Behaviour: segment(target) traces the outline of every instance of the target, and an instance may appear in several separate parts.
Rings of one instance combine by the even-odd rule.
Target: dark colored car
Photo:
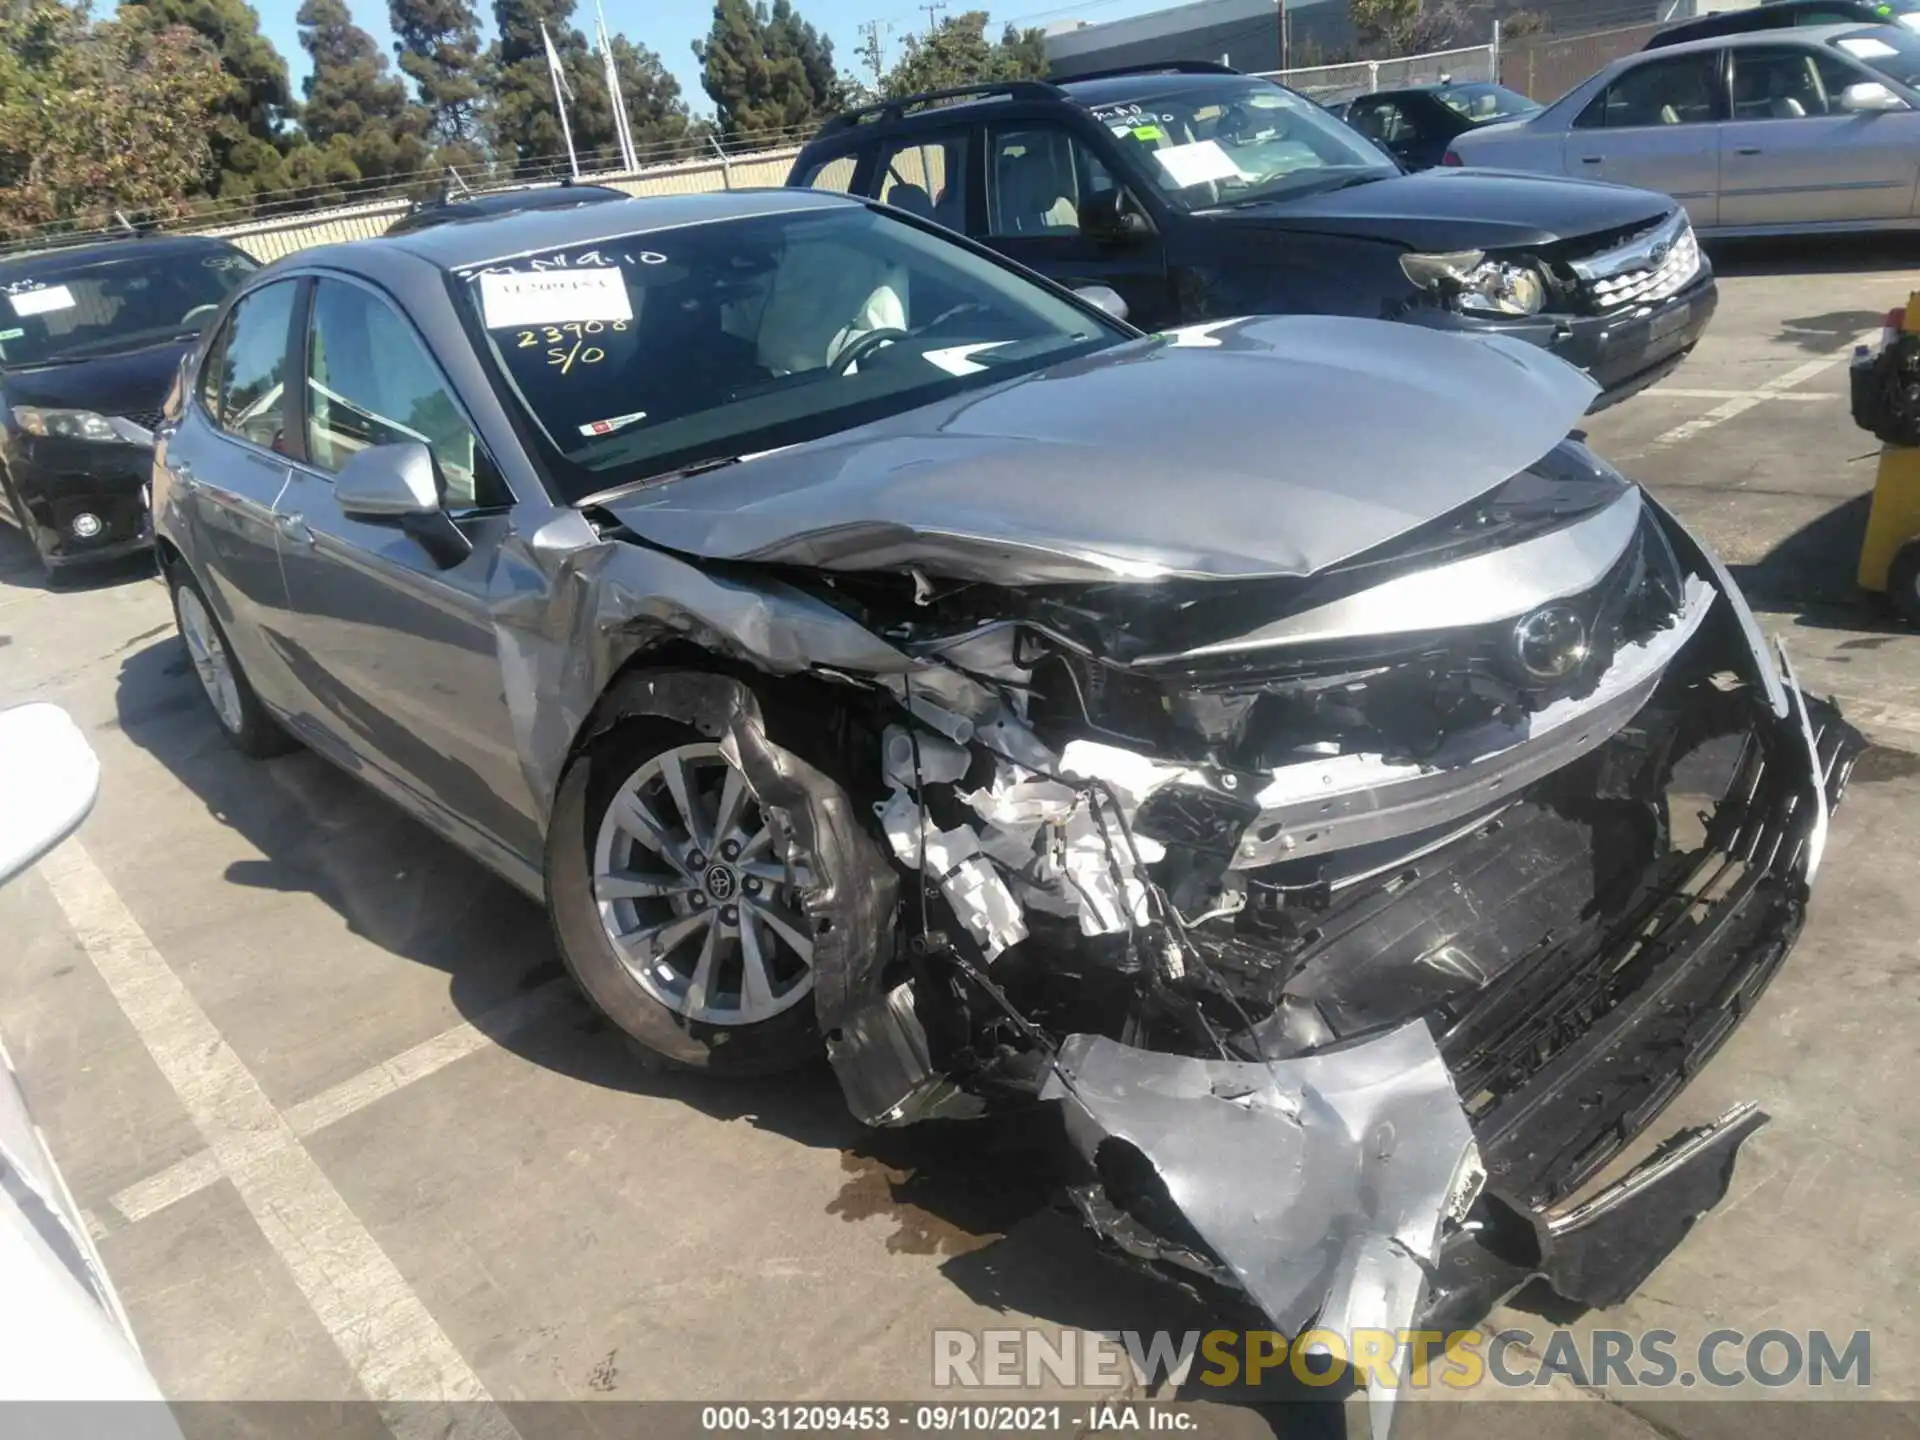
[[[1543,108],[1536,102],[1503,86],[1481,82],[1460,83],[1443,82],[1360,95],[1344,103],[1340,115],[1350,125],[1385,150],[1409,170],[1424,170],[1441,164],[1450,142],[1473,128],[1527,117]]]
[[[1511,335],[1542,347],[1584,370],[1601,386],[1599,409],[1663,378],[1691,351],[1718,303],[1713,275],[1676,203],[1664,195],[1593,182],[1436,170],[1412,174],[1312,101],[1273,83],[1214,65],[1193,63],[1060,82],[1022,82],[894,100],[836,117],[799,154],[787,183],[872,197],[961,232],[1068,287],[1111,286],[1135,323],[1152,330],[1254,314],[1319,313],[1395,320],[1450,330]]]
[[[147,235],[0,259],[0,503],[31,542],[48,572],[71,563],[103,559],[139,550],[152,542],[146,500],[155,427],[176,373],[204,324],[237,285],[259,267],[249,255],[225,241],[205,237]]]
[[[566,208],[633,198],[624,192],[599,185],[565,183],[558,185],[421,201],[390,225],[385,235],[396,236],[450,222],[492,217],[522,211]]]
[[[1901,24],[1920,31],[1920,0],[1773,0],[1755,7],[1703,16],[1664,28],[1649,39],[1643,49],[1651,50],[1693,41],[1761,31],[1833,24]]]

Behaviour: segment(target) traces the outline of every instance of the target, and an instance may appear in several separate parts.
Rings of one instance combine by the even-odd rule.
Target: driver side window
[[[1082,209],[1093,194],[1115,189],[1115,179],[1097,157],[1076,137],[1058,126],[1026,125],[992,130],[988,158],[988,236],[1008,238],[1080,235]]]
[[[411,325],[383,300],[356,285],[322,279],[317,282],[307,340],[307,450],[310,464],[332,474],[358,449],[411,440],[426,444],[438,467],[447,508],[456,510],[510,503],[511,495],[431,357]]]

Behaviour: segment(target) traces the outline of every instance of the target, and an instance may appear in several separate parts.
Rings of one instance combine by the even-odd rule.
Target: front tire
[[[640,1048],[674,1065],[732,1077],[766,1075],[801,1067],[822,1051],[813,1012],[812,928],[797,899],[811,880],[809,857],[779,852],[781,843],[746,779],[712,740],[689,727],[653,717],[635,717],[597,738],[570,766],[559,786],[547,843],[547,903],[565,963],[590,997]]]
[[[267,712],[248,681],[206,599],[181,562],[164,566],[173,602],[176,622],[202,693],[227,740],[240,752],[255,759],[271,758],[297,749],[297,743]]]

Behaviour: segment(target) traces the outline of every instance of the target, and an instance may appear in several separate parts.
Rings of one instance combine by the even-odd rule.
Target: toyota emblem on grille
[[[1563,605],[1551,605],[1532,612],[1515,623],[1513,637],[1515,657],[1522,671],[1534,680],[1548,682],[1564,680],[1578,671],[1587,659],[1590,649],[1586,624],[1571,609]]]
[[[1664,264],[1671,252],[1672,247],[1670,242],[1663,241],[1654,245],[1649,254],[1651,264],[1655,269]]]

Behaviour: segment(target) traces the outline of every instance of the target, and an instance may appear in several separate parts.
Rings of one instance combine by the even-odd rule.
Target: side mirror
[[[1878,82],[1859,82],[1846,87],[1840,97],[1840,109],[1846,113],[1874,113],[1909,109],[1908,104],[1885,85]]]
[[[1074,293],[1082,299],[1117,320],[1126,321],[1130,312],[1123,297],[1109,286],[1096,284],[1074,287]]]
[[[412,539],[442,568],[452,568],[473,552],[469,538],[443,509],[433,454],[423,443],[409,441],[369,447],[349,456],[334,477],[335,500],[344,515],[367,521],[398,521],[400,529]]]
[[[81,731],[63,709],[48,703],[28,703],[0,711],[0,884],[19,874],[77,829],[92,807],[98,791],[99,760]]]
[[[345,515],[368,519],[394,519],[438,513],[442,509],[432,456],[425,445],[413,441],[368,447],[350,455],[335,476],[334,491],[338,506]]]
[[[1136,239],[1152,233],[1152,226],[1130,193],[1123,188],[1094,192],[1082,205],[1080,219],[1083,232],[1092,237],[1113,241]]]

